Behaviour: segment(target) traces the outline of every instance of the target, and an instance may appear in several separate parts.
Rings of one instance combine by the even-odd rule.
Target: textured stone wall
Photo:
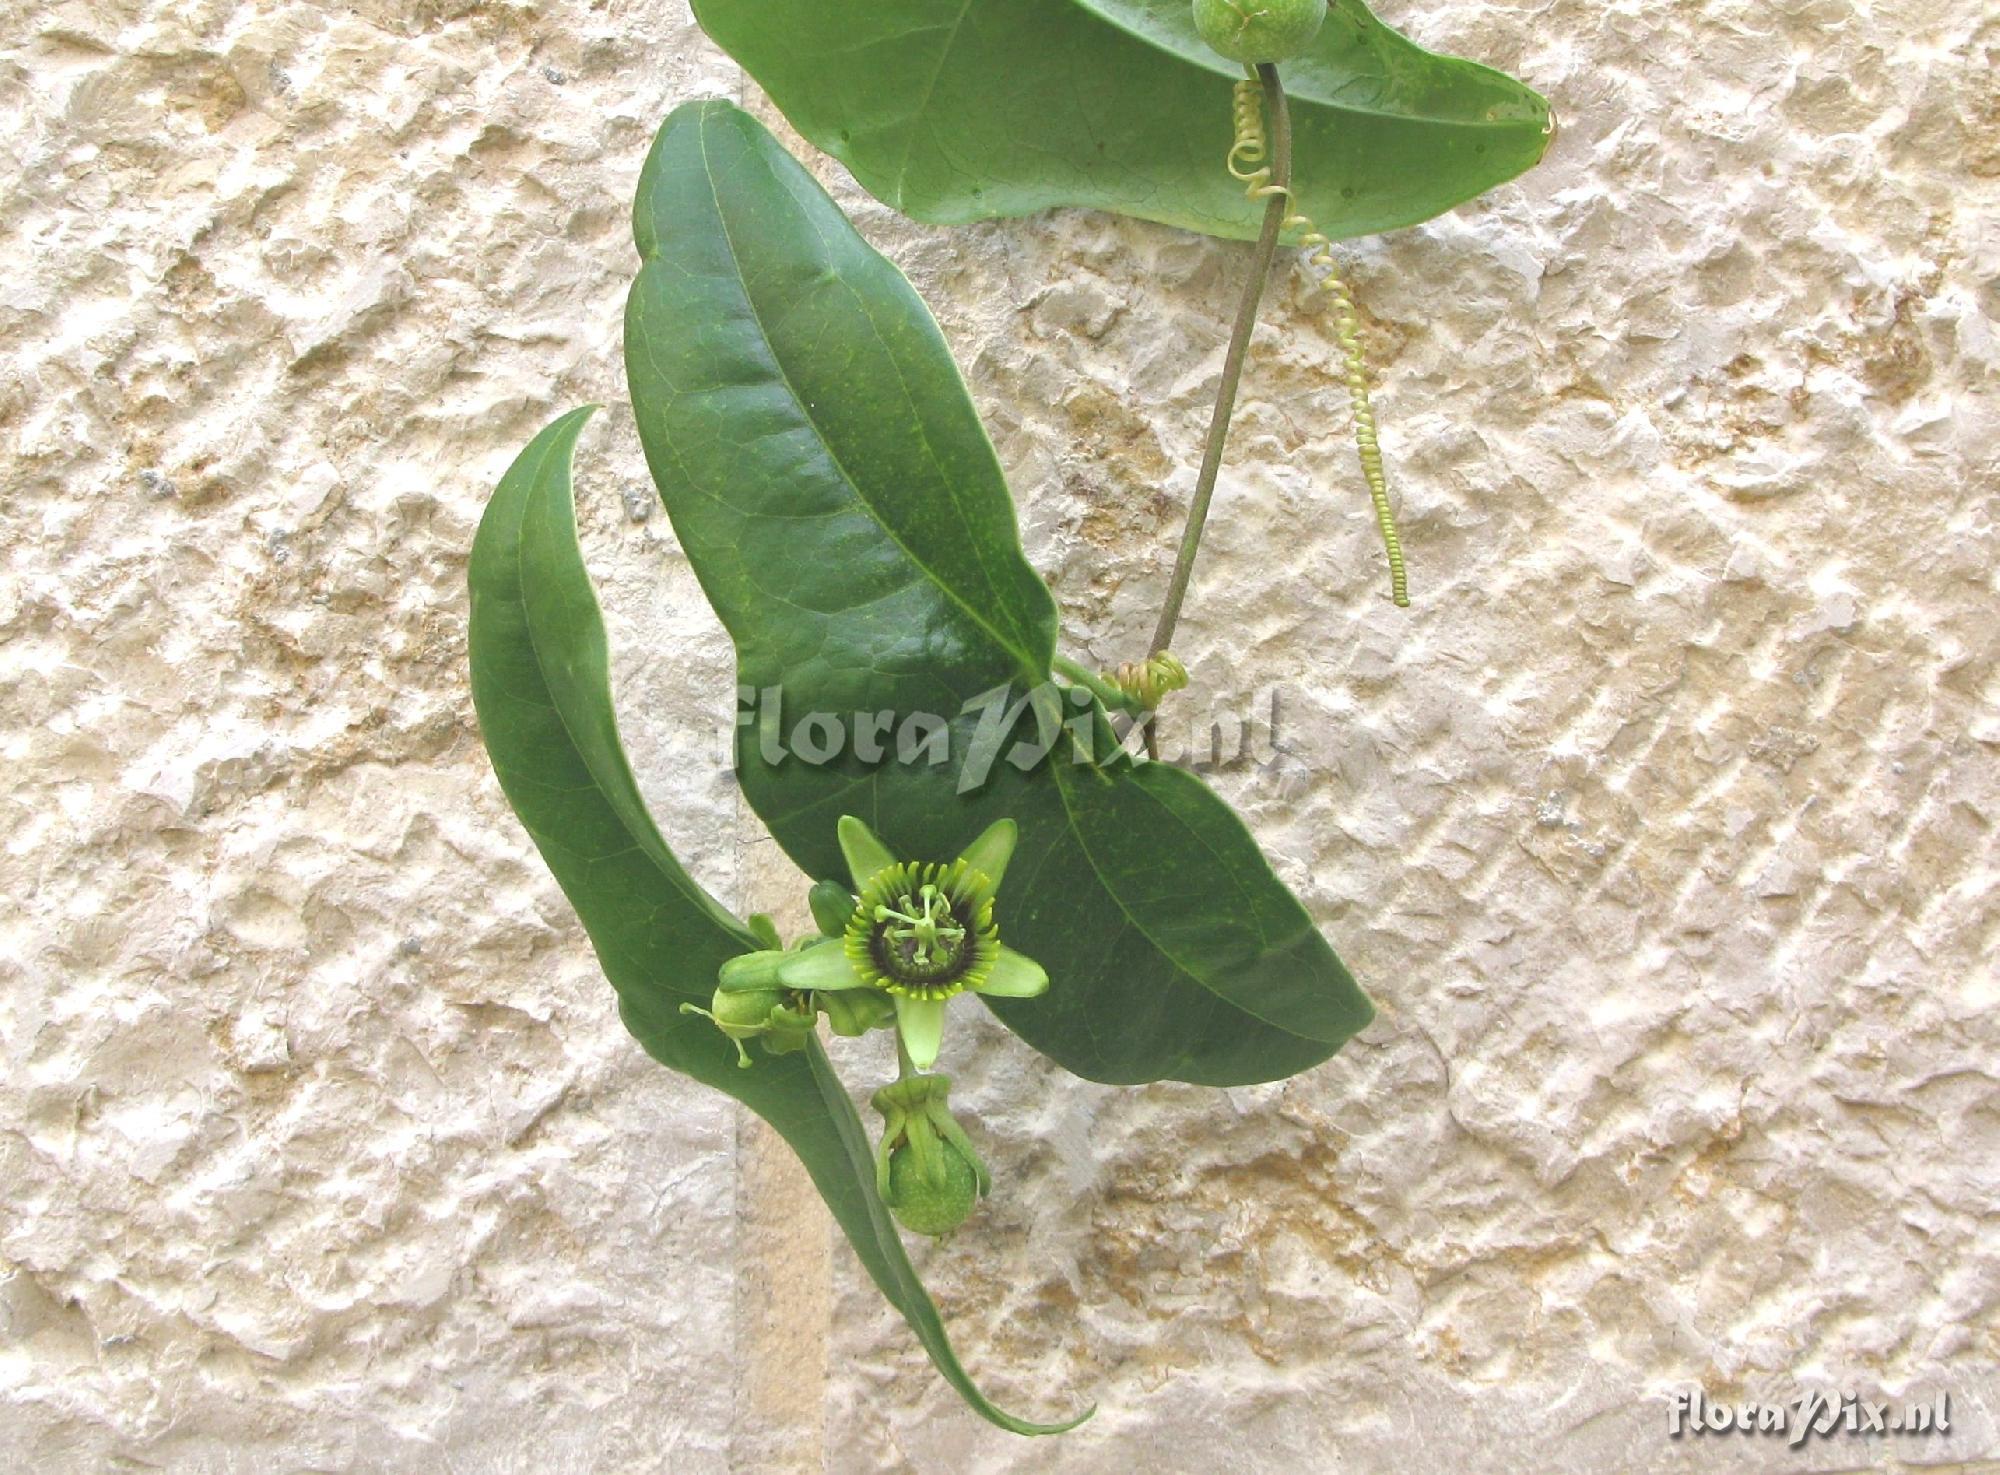
[[[1209,695],[1280,691],[1280,757],[1217,778],[1379,1002],[1379,1022],[1322,1069],[1270,1088],[1109,1090],[1066,1079],[971,1010],[945,1061],[1001,1187],[965,1234],[918,1254],[970,1363],[1005,1404],[1047,1416],[1096,1400],[1098,1420],[1058,1443],[1013,1440],[959,1410],[760,1127],[648,1062],[623,1035],[580,931],[503,804],[478,747],[464,679],[464,558],[487,489],[531,431],[567,406],[605,400],[579,470],[586,549],[608,611],[629,747],[672,839],[716,892],[740,907],[796,904],[796,879],[739,805],[721,757],[733,697],[728,649],[651,499],[618,367],[629,197],[651,132],[675,101],[719,92],[774,115],[673,1],[0,0],[0,895],[0,1464],[32,1470],[1683,1471],[1990,1468],[2000,1449],[2000,1099],[1996,1093],[2000,406],[2000,31],[1983,0],[1385,4],[1384,18],[1539,85],[1566,125],[1540,170],[1441,221],[1352,247],[1417,604],[1393,611],[1351,459],[1329,337],[1294,268],[1273,293],[1180,647]],[[938,232],[901,222],[812,162],[934,305],[992,428],[1076,654],[1112,662],[1141,650],[1166,577],[1243,249],[1085,213]],[[1948,1439],[1669,1442],[1667,1400],[1695,1383],[1719,1398],[1788,1397],[1805,1386],[1952,1395]],[[875,1043],[841,1057],[859,1085],[883,1067]]]

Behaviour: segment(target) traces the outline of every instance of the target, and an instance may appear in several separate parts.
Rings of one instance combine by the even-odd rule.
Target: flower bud
[[[880,1196],[903,1227],[917,1233],[941,1237],[966,1221],[978,1199],[990,1191],[991,1181],[983,1162],[948,1109],[949,1078],[939,1075],[910,1075],[878,1090],[870,1099],[885,1119],[885,1131],[877,1152],[877,1185]]]
[[[889,1191],[885,1201],[898,1221],[911,1232],[940,1237],[959,1227],[970,1215],[980,1195],[977,1169],[950,1142],[936,1139],[927,1164],[908,1142],[891,1152],[889,1163]]]
[[[1249,64],[1278,62],[1298,55],[1308,48],[1317,35],[1328,13],[1327,0],[1192,0],[1195,27],[1205,43],[1225,58]]]
[[[687,1001],[680,1005],[680,1013],[701,1015],[710,1019],[737,1047],[740,1067],[747,1068],[753,1064],[744,1042],[768,1031],[772,1015],[783,1008],[784,993],[776,989],[732,989],[725,986],[715,990],[709,1010]]]
[[[767,950],[781,950],[783,946],[775,921],[769,913],[756,913],[747,918],[747,928]]]
[[[682,1003],[680,1013],[707,1016],[737,1047],[740,1066],[748,1068],[753,1062],[744,1042],[760,1037],[771,1054],[787,1054],[801,1049],[816,1026],[817,1013],[806,1000],[791,1004],[795,994],[780,983],[776,968],[786,955],[773,949],[735,956],[724,962],[719,972],[719,983],[706,1010],[692,1003]]]
[[[840,937],[845,931],[856,902],[853,896],[839,881],[823,880],[814,884],[809,892],[808,901],[811,912],[822,935],[828,937]]]

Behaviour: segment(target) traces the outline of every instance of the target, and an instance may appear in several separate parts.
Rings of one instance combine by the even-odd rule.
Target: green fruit
[[[890,1154],[888,1205],[898,1221],[910,1231],[938,1237],[958,1228],[970,1215],[980,1193],[978,1177],[973,1166],[952,1143],[940,1141],[933,1159],[934,1177],[926,1175],[917,1153],[904,1146]]]
[[[1252,64],[1282,61],[1302,53],[1317,36],[1328,10],[1327,0],[1193,0],[1194,23],[1203,40],[1215,51],[1232,60]]]

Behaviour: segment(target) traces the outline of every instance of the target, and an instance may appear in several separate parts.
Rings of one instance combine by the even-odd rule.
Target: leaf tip
[[[1057,1435],[1073,1431],[1094,1417],[1099,1407],[1093,1403],[1081,1413],[1065,1421],[1047,1424],[1037,1424],[1003,1415],[1001,1426],[1012,1432],[1032,1437]]]

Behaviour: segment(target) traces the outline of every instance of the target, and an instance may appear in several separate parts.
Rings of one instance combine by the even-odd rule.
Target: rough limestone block
[[[1383,6],[1385,21],[1518,73],[1553,97],[1565,128],[1541,169],[1438,222],[1343,249],[1363,311],[1416,606],[1395,612],[1349,445],[1332,337],[1295,264],[1272,292],[1182,636],[1190,732],[1279,705],[1276,749],[1214,775],[1377,999],[1379,1022],[1324,1068],[1276,1087],[1111,1090],[1066,1079],[965,1003],[944,1061],[999,1191],[951,1244],[917,1251],[970,1364],[1012,1408],[1053,1415],[1095,1398],[1099,1420],[1061,1442],[1019,1442],[961,1411],[758,1130],[642,1058],[478,749],[464,677],[464,557],[489,485],[536,427],[576,402],[612,405],[584,444],[580,509],[640,778],[697,874],[738,906],[796,905],[793,883],[725,771],[732,662],[645,481],[619,367],[629,199],[650,135],[675,101],[720,92],[772,114],[675,1],[69,3],[0,10],[0,731],[10,785],[0,805],[0,1464],[25,1469],[1212,1471],[1695,1471],[1947,1468],[2000,1458],[2000,1110],[1995,1109],[1996,541],[2000,158],[1992,24],[1977,0]],[[1075,655],[1111,662],[1140,653],[1163,590],[1242,266],[1243,248],[1082,212],[942,231],[903,222],[811,162],[938,310],[1006,464]],[[1954,1432],[1934,1441],[1669,1441],[1668,1400],[1697,1383],[1718,1399],[1949,1390]],[[872,1040],[838,1052],[859,1091],[887,1068]]]

